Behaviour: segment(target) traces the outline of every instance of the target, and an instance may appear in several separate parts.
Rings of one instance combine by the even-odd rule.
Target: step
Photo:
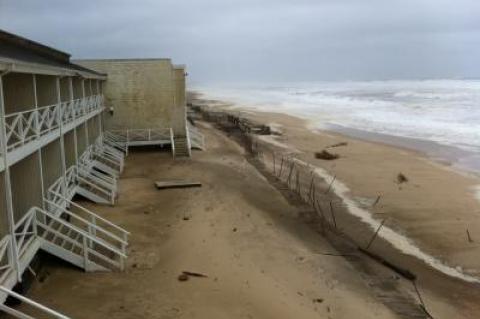
[[[111,205],[112,204],[111,201],[97,194],[92,191],[81,185],[80,184],[77,188],[77,193],[90,200],[96,203],[103,204]]]
[[[117,177],[119,176],[120,172],[109,166],[97,160],[94,160],[93,162],[93,166],[102,171],[110,175]]]
[[[84,252],[80,248],[80,253],[75,253],[74,251],[66,249],[62,247],[52,243],[46,240],[42,239],[41,249],[53,255],[69,262],[74,265],[87,271],[110,271],[109,269],[102,266],[90,260],[85,264],[84,256],[80,254]]]

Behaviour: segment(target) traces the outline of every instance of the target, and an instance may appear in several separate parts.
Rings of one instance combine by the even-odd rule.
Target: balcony
[[[8,114],[4,116],[4,121],[6,133],[6,146],[7,154],[2,154],[3,146],[0,151],[0,172],[4,170],[5,166],[5,160],[10,166],[47,144],[84,122],[101,112],[103,109],[103,95],[94,95],[88,97],[25,111]]]

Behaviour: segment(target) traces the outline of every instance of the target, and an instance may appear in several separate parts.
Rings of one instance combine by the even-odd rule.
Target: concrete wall
[[[77,99],[83,98],[83,92],[82,83],[82,79],[79,77],[73,77],[72,80],[73,93],[75,101]]]
[[[45,191],[59,178],[62,176],[61,151],[60,139],[56,139],[44,147],[42,149],[42,161],[43,173],[44,187]]]
[[[36,75],[36,84],[38,107],[48,106],[53,105],[58,103],[57,86],[56,82],[57,80],[55,76],[43,75]]]
[[[41,176],[40,165],[38,157],[38,153],[34,153],[10,167],[11,187],[15,221],[17,222],[21,217],[25,215],[32,206],[42,207]]]
[[[28,110],[35,108],[34,87],[33,77],[32,74],[12,73],[3,76],[3,86],[4,96],[5,112],[6,114],[18,112]]]
[[[87,121],[88,129],[88,135],[89,143],[92,144],[93,144],[99,135],[97,121],[96,117],[93,117]]]
[[[64,77],[60,79],[60,85],[61,101],[63,102],[70,101],[72,98],[70,92],[70,80],[68,77]]]
[[[87,145],[86,132],[85,125],[82,124],[77,127],[77,144],[78,156],[81,156],[86,149]]]
[[[65,157],[66,167],[67,169],[76,163],[75,142],[76,144],[74,130],[71,130],[65,134],[64,137],[64,145]]]
[[[175,71],[169,59],[140,59],[138,60],[81,60],[76,62],[86,67],[108,74],[108,78],[103,88],[106,100],[105,106],[114,108],[113,114],[107,113],[104,117],[106,129],[162,128],[173,127],[180,134],[184,134],[186,122],[184,109],[177,109],[176,97],[184,95],[185,84],[177,86]]]
[[[175,112],[174,116],[177,120],[173,121],[172,127],[176,136],[186,136],[186,128],[185,124],[186,122],[186,91],[185,70],[185,66],[175,66],[174,69],[175,96]]]

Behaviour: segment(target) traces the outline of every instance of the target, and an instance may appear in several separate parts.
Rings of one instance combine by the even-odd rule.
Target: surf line
[[[446,275],[472,283],[480,283],[480,278],[479,278],[463,273],[460,266],[454,268],[445,264],[436,258],[422,251],[410,238],[398,233],[389,227],[384,225],[378,236],[390,243],[393,247],[406,254],[421,260],[428,265]],[[337,179],[335,183],[331,187],[334,193],[343,200],[350,214],[357,217],[363,222],[370,226],[373,231],[374,231],[380,226],[381,222],[373,218],[371,213],[367,210],[360,207],[355,200],[351,199],[349,195],[350,189],[343,183]],[[332,180],[333,177],[324,169],[317,167],[313,169],[317,175],[325,180]]]

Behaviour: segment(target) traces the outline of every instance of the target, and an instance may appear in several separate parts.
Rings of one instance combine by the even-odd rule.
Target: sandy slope
[[[74,318],[346,318],[395,318],[391,311],[373,297],[369,289],[357,273],[342,257],[318,255],[318,252],[335,252],[328,243],[297,218],[298,213],[245,159],[240,148],[233,142],[215,130],[203,130],[207,133],[208,152],[195,152],[192,160],[173,161],[169,154],[156,152],[132,152],[128,157],[126,170],[120,180],[120,198],[115,208],[86,204],[132,232],[128,268],[125,273],[84,273],[63,264],[53,263],[40,276],[48,275],[45,281],[35,283],[28,296],[62,311]],[[203,188],[168,190],[157,191],[153,186],[154,181],[163,178],[184,178],[201,181]],[[185,282],[179,282],[176,277],[184,270],[205,273],[209,278],[192,278]]]

